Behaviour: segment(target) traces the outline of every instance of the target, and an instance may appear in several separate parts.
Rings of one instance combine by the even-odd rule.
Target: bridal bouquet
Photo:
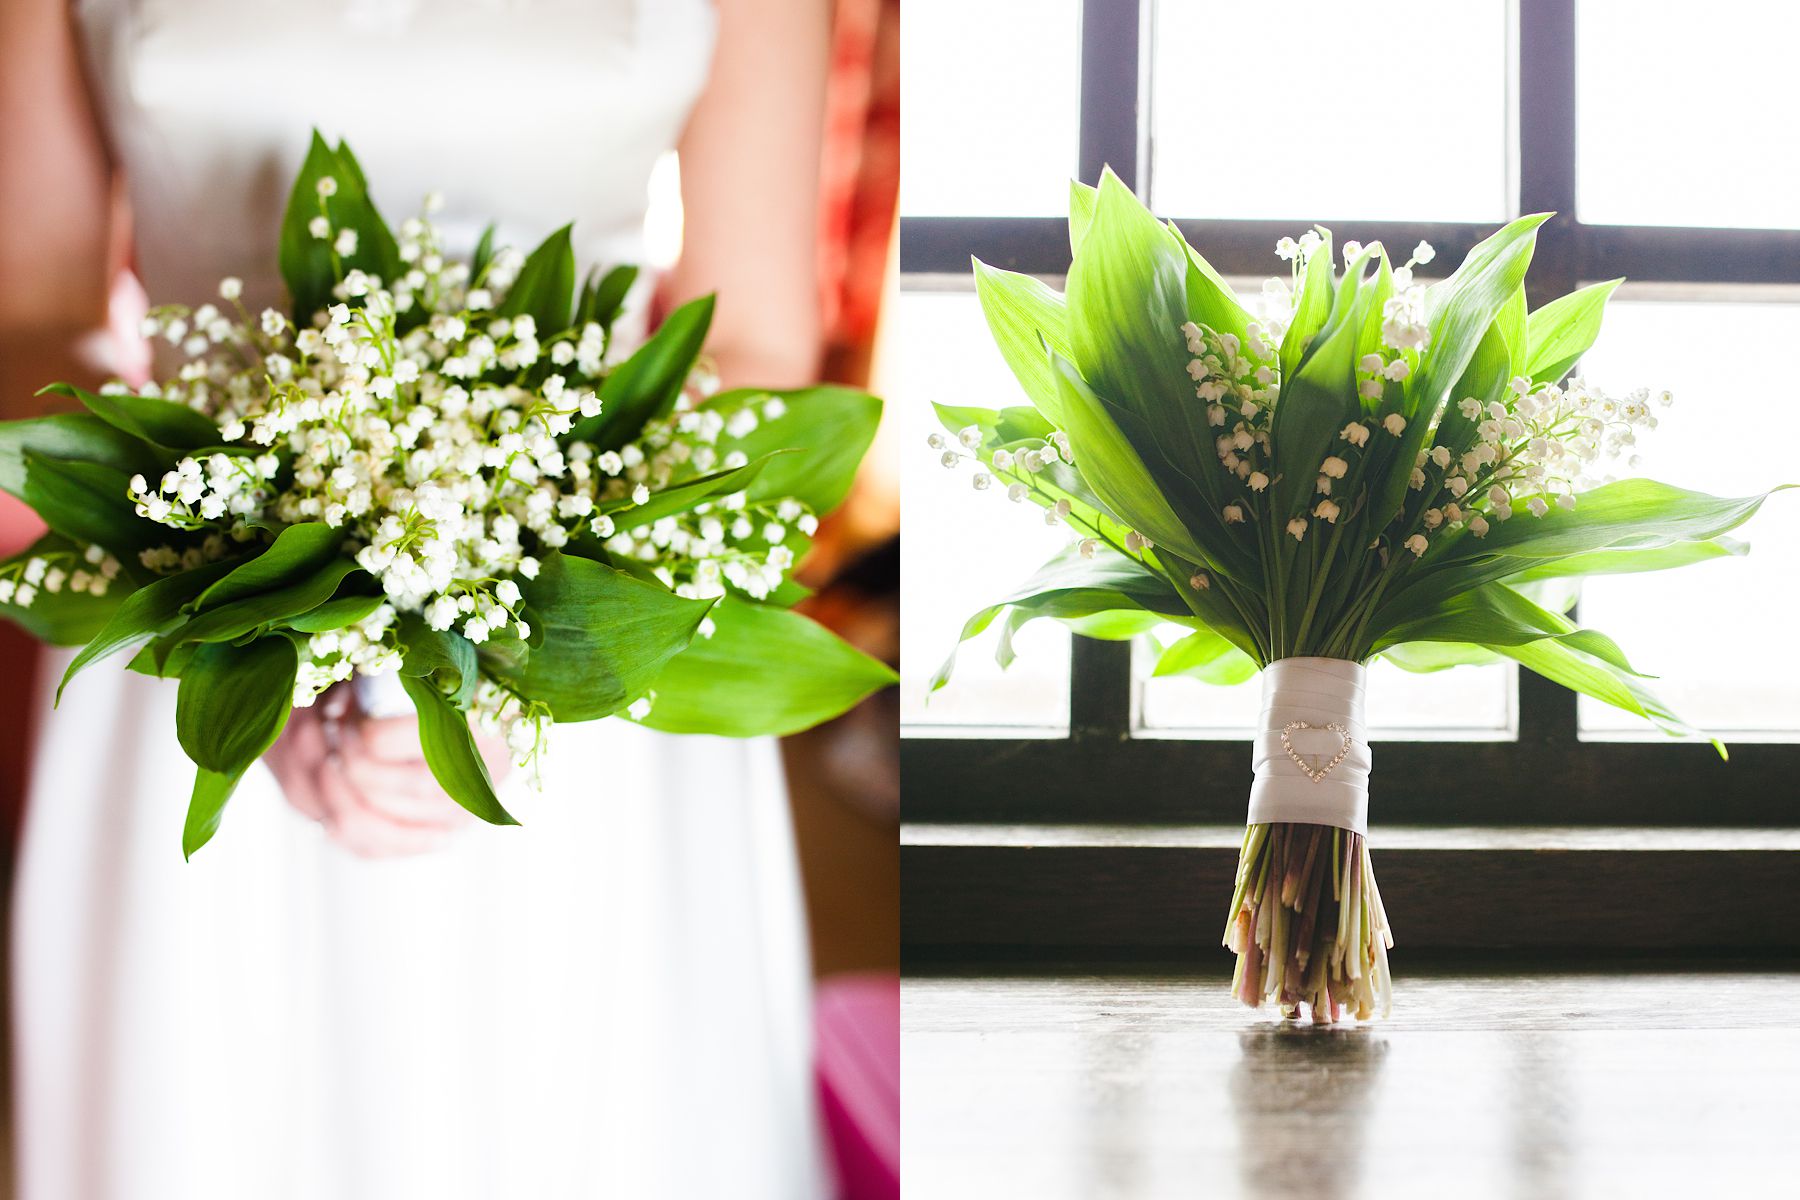
[[[280,230],[279,261],[293,310],[246,312],[237,279],[222,281],[219,304],[155,309],[145,331],[168,340],[186,360],[173,379],[143,389],[50,387],[86,410],[0,425],[0,485],[36,510],[51,532],[0,568],[0,611],[48,642],[81,646],[62,683],[114,654],[142,673],[179,679],[176,735],[198,768],[183,839],[189,856],[212,836],[238,779],[278,737],[291,711],[345,680],[396,673],[418,714],[423,756],[445,793],[486,821],[509,824],[470,731],[470,717],[501,735],[521,765],[533,765],[549,723],[621,715],[657,730],[743,736],[788,733],[839,714],[893,675],[789,607],[806,593],[789,576],[822,515],[840,502],[874,433],[880,402],[844,388],[716,392],[697,363],[712,311],[711,297],[679,307],[634,354],[619,354],[612,331],[636,272],[627,266],[578,282],[567,226],[526,256],[496,247],[491,226],[467,261],[451,257],[426,211],[392,232],[375,210],[356,158],[315,135]]]
[[[1544,214],[1521,217],[1479,245],[1450,277],[1426,287],[1412,273],[1433,256],[1424,243],[1400,266],[1381,245],[1335,247],[1323,228],[1277,246],[1293,276],[1265,287],[1268,311],[1255,316],[1173,226],[1164,227],[1110,174],[1097,189],[1074,187],[1070,228],[1074,257],[1063,296],[1031,278],[975,264],[979,296],[994,337],[1032,405],[992,410],[939,407],[950,436],[932,435],[946,467],[972,464],[974,489],[1035,505],[1076,539],[1015,593],[967,622],[964,641],[1004,615],[1002,663],[1020,624],[1050,616],[1096,636],[1128,637],[1168,622],[1191,630],[1163,653],[1157,672],[1235,684],[1261,670],[1264,684],[1249,815],[1224,941],[1238,956],[1234,994],[1321,1022],[1388,1011],[1390,934],[1366,842],[1370,755],[1362,704],[1365,664],[1379,655],[1415,671],[1508,657],[1561,684],[1644,717],[1675,735],[1693,735],[1649,690],[1615,642],[1567,618],[1576,576],[1669,568],[1744,550],[1723,535],[1753,515],[1765,496],[1725,500],[1638,478],[1600,483],[1594,476],[1629,449],[1669,395],[1611,395],[1568,373],[1595,337],[1613,280],[1528,311],[1522,284]]]

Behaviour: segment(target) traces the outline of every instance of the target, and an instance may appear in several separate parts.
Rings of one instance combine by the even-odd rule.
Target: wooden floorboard
[[[1492,1197],[1562,1200],[1616,1197],[1794,1195],[1800,1186],[1800,1138],[1793,1136],[1794,1082],[1800,1063],[1800,973],[1739,967],[1524,970],[1465,966],[1400,974],[1392,1020],[1355,1029],[1290,1028],[1230,1000],[1223,976],[1133,972],[931,976],[906,979],[903,1006],[903,1168],[906,1196],[938,1200],[998,1197],[1082,1200]]]

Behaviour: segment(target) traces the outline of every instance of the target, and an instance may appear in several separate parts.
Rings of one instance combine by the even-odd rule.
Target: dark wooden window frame
[[[1516,741],[1384,741],[1376,744],[1376,808],[1383,822],[1429,825],[1785,826],[1797,823],[1792,781],[1800,771],[1800,743],[1755,742],[1732,745],[1729,764],[1705,744],[1664,741],[1580,741],[1575,694],[1521,670]],[[1078,637],[1072,639],[1070,732],[1066,738],[937,736],[916,730],[902,740],[905,818],[913,823],[1242,823],[1249,753],[1241,741],[1134,736],[1130,647]],[[1515,0],[1512,11],[1517,209],[1561,214],[1542,229],[1531,275],[1534,305],[1593,279],[1618,277],[1667,283],[1745,285],[1800,282],[1800,231],[1589,225],[1576,219],[1575,0]],[[1146,109],[1152,0],[1086,0],[1082,7],[1079,175],[1091,183],[1106,164],[1136,187],[1151,160]],[[901,267],[904,276],[965,274],[970,255],[1013,269],[1052,277],[1066,272],[1069,258],[1064,221],[1053,218],[902,217]],[[1177,220],[1183,230],[1225,274],[1266,275],[1272,242],[1292,230],[1292,222]],[[1439,261],[1455,263],[1492,225],[1325,220],[1340,238],[1408,245],[1422,236],[1438,247]]]

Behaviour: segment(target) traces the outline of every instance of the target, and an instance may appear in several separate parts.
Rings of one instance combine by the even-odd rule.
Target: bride
[[[214,844],[185,864],[178,844],[191,772],[171,732],[174,684],[117,671],[83,675],[52,715],[46,695],[12,907],[13,1132],[21,1199],[741,1197],[796,1200],[821,1193],[810,1071],[805,949],[783,790],[773,743],[665,737],[616,721],[559,728],[540,795],[505,795],[523,829],[468,828],[419,763],[410,721],[350,713],[327,755],[321,710],[298,710],[280,745],[239,789]],[[712,347],[725,384],[798,385],[815,369],[814,204],[828,32],[822,0],[330,0],[4,0],[0,13],[0,394],[15,406],[45,380],[84,377],[71,347],[104,317],[115,182],[130,213],[136,271],[154,299],[202,304],[225,275],[242,275],[249,308],[282,303],[273,255],[286,186],[314,126],[355,146],[390,222],[410,214],[428,190],[447,195],[442,228],[470,243],[489,214],[521,250],[572,216],[585,262],[637,261],[653,165],[678,146],[685,220],[672,297],[719,292]]]

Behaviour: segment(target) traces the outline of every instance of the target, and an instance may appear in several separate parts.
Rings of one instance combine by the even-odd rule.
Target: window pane
[[[1027,625],[1014,641],[1019,659],[1004,673],[993,659],[997,627],[963,646],[951,684],[927,699],[929,680],[954,646],[964,621],[981,606],[1008,596],[1069,539],[1066,528],[1045,526],[1034,506],[1014,506],[999,493],[974,494],[970,467],[947,471],[927,444],[928,435],[941,430],[930,402],[996,407],[1023,402],[1019,388],[991,340],[972,292],[902,292],[897,309],[892,356],[897,375],[895,402],[902,421],[902,481],[905,521],[901,563],[906,597],[902,610],[902,724],[911,727],[1033,727],[1051,733],[1066,732],[1069,718],[1069,635],[1064,627],[1046,620]]]
[[[1371,733],[1378,739],[1412,740],[1423,739],[1488,740],[1512,738],[1516,731],[1516,669],[1512,664],[1462,667],[1426,674],[1414,674],[1379,660],[1370,667],[1367,718]],[[1138,690],[1140,735],[1245,739],[1253,733],[1261,705],[1261,678],[1226,688],[1183,677],[1152,678],[1156,650],[1148,642],[1140,642],[1133,659]],[[1156,637],[1166,645],[1188,631],[1179,626],[1169,626]]]
[[[1075,0],[907,0],[902,32],[901,211],[907,215],[1032,216],[1065,213],[1069,179],[1076,173],[1079,121],[1079,3]]]
[[[1169,216],[1189,218],[1291,219],[1303,222],[1351,219],[1490,221],[1508,212],[1508,33],[1506,0],[1370,0],[1351,11],[1330,0],[1301,0],[1280,4],[1204,4],[1186,0],[1161,0],[1156,8],[1152,94],[1154,207]]]
[[[1800,119],[1800,90],[1794,85],[1793,48],[1800,35],[1800,7],[1757,0],[1718,0],[1672,21],[1631,0],[1582,0],[1577,6],[1578,209],[1581,220],[1595,223],[1800,228],[1800,143],[1792,134]]]
[[[1649,686],[1690,723],[1749,741],[1755,733],[1788,738],[1800,733],[1800,640],[1794,631],[1800,568],[1800,514],[1789,492],[1771,498],[1763,513],[1734,535],[1751,543],[1754,552],[1658,574],[1591,579],[1582,586],[1580,618],[1615,638],[1638,669],[1659,677]],[[1643,473],[1666,482],[1721,495],[1742,496],[1800,479],[1793,452],[1800,443],[1800,377],[1783,365],[1788,349],[1800,343],[1800,303],[1620,301],[1609,306],[1605,331],[1582,365],[1585,376],[1611,392],[1639,385],[1672,389],[1677,400],[1640,444]],[[1644,721],[1583,697],[1580,713],[1584,733],[1645,733]]]

